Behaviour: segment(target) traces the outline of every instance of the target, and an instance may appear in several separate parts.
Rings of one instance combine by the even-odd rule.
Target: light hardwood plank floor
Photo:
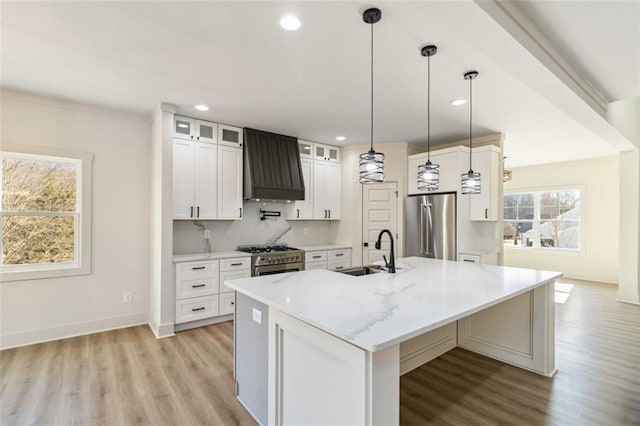
[[[0,425],[48,424],[103,425],[147,424],[152,425],[233,425],[256,424],[233,396],[232,359],[232,322],[182,332],[171,338],[156,340],[146,325],[7,350],[0,352]],[[401,377],[401,424],[406,425],[485,425],[489,424],[574,425],[640,425],[640,306],[615,302],[616,287],[612,285],[563,280],[574,285],[566,304],[556,304],[556,360],[559,372],[552,380],[458,348]]]

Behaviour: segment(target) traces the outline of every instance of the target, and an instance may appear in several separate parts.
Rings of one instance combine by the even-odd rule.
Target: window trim
[[[586,212],[585,204],[586,194],[586,186],[576,184],[572,185],[567,185],[548,187],[526,188],[513,188],[503,193],[503,205],[504,203],[504,196],[522,194],[538,194],[548,192],[575,191],[579,191],[580,195],[580,202],[579,235],[579,248],[566,248],[544,247],[540,246],[539,237],[536,244],[532,247],[524,246],[517,246],[505,244],[503,239],[503,248],[509,250],[515,250],[536,251],[549,254],[556,253],[562,253],[570,255],[585,255],[586,251],[586,240],[585,236]],[[543,221],[551,221],[548,219],[540,219],[540,204],[539,197],[535,195],[534,202],[534,219],[530,221],[533,223],[534,234],[539,235],[538,228]],[[513,222],[514,220],[504,218],[503,212],[503,222]]]
[[[31,280],[91,274],[92,218],[92,172],[93,154],[88,152],[59,150],[42,147],[2,144],[0,152],[20,155],[30,155],[70,160],[77,162],[80,172],[77,177],[77,193],[76,197],[79,210],[70,214],[76,216],[75,226],[76,236],[74,247],[76,261],[68,262],[41,264],[0,266],[0,282],[6,282],[24,280]],[[33,212],[37,215],[48,215],[48,212]],[[53,213],[57,215],[69,215],[65,213]]]

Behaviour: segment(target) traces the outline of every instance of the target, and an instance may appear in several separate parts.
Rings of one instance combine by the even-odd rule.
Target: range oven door
[[[257,276],[277,274],[281,273],[304,270],[304,264],[300,263],[292,263],[288,264],[267,265],[259,266],[254,267],[253,274],[252,276]]]

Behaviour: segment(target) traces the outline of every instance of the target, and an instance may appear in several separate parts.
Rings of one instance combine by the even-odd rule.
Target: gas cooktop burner
[[[236,249],[239,251],[254,254],[266,253],[277,252],[281,252],[298,250],[297,248],[293,248],[286,245],[249,245],[245,246],[240,246]]]

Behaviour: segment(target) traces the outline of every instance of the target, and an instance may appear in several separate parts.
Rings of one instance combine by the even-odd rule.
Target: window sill
[[[59,267],[52,267],[41,269],[18,269],[10,270],[7,269],[0,271],[0,282],[7,282],[29,280],[38,280],[42,279],[66,277],[91,274],[90,266],[64,265]]]
[[[562,254],[580,256],[584,255],[584,249],[555,248],[533,247],[520,246],[516,246],[505,244],[503,246],[505,250],[522,251],[530,251],[539,253],[550,254],[555,254],[553,253]]]

